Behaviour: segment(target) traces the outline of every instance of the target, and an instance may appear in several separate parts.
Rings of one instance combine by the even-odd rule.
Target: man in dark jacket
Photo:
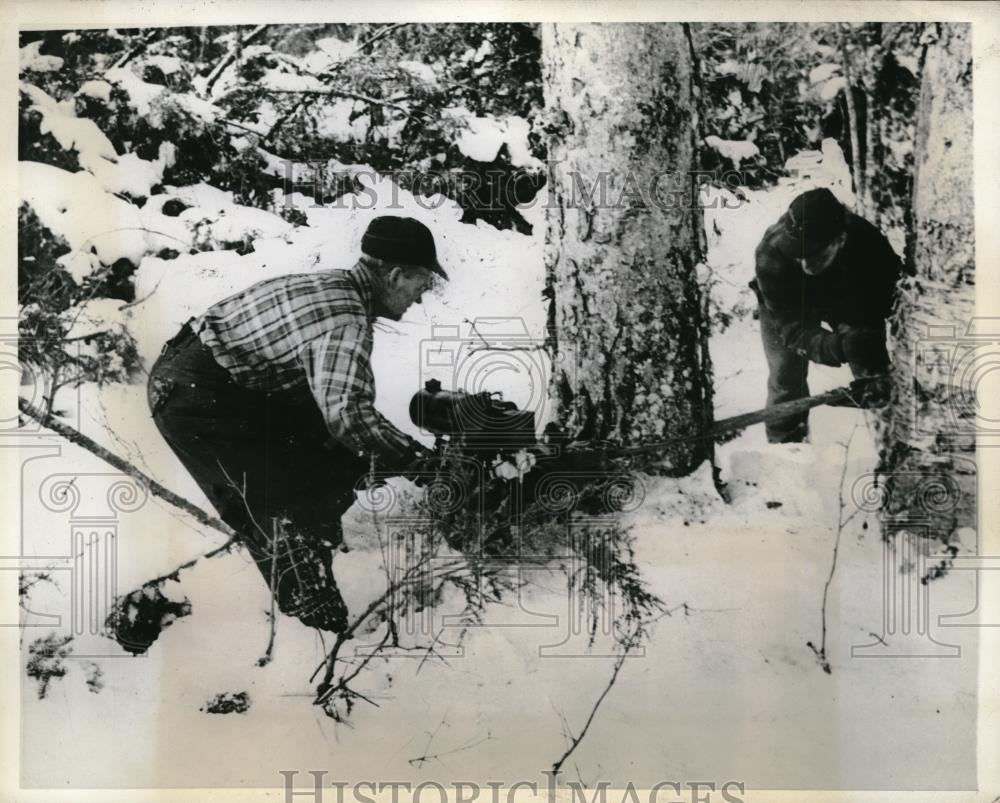
[[[767,406],[809,395],[807,376],[809,361],[834,366],[848,363],[855,377],[884,375],[890,366],[885,341],[885,322],[891,311],[896,283],[903,266],[885,236],[874,225],[847,210],[827,188],[809,190],[795,198],[780,219],[768,229],[756,251],[756,278],[751,284],[758,296],[762,339],[769,370]],[[766,428],[769,442],[798,442],[808,435],[807,412],[769,422]]]
[[[435,275],[448,278],[438,262],[432,233],[413,219],[386,216],[373,219],[362,240],[360,260],[351,271],[332,270],[267,279],[210,307],[203,315],[188,322],[166,345],[150,373],[147,397],[157,428],[219,513],[248,549],[283,612],[311,626],[342,633],[347,612],[332,573],[333,551],[342,541],[340,517],[354,503],[354,487],[375,462],[379,470],[404,470],[420,459],[422,447],[387,421],[374,407],[375,389],[371,366],[372,324],[377,316],[396,320],[432,286]]]

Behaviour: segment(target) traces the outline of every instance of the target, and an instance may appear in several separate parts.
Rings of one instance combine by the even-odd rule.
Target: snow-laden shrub
[[[59,386],[74,386],[84,382],[106,383],[127,381],[138,372],[140,365],[135,341],[111,311],[119,308],[122,302],[108,297],[131,292],[131,284],[120,274],[128,268],[101,265],[96,259],[86,261],[88,270],[81,270],[73,255],[86,258],[85,254],[72,251],[68,243],[42,224],[28,204],[19,207],[19,326],[19,361],[37,375],[44,375],[50,382],[50,400]],[[100,311],[95,299],[105,299],[105,309]]]

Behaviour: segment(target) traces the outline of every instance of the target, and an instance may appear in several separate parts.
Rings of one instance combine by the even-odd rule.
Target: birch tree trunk
[[[706,317],[696,274],[698,259],[697,216],[691,190],[695,155],[695,125],[690,38],[681,24],[546,24],[543,29],[543,63],[549,135],[550,178],[546,262],[553,303],[552,325],[556,347],[553,391],[561,420],[577,437],[607,439],[624,444],[636,444],[696,433],[711,425],[711,366],[708,358]],[[689,473],[710,454],[710,442],[680,444],[669,453],[663,470],[678,474]]]
[[[973,106],[970,32],[968,24],[933,24],[927,31],[917,123],[913,203],[912,268],[916,274],[903,283],[893,326],[894,400],[883,436],[883,470],[887,471],[890,521],[925,521],[924,533],[947,542],[959,527],[976,527],[975,420],[975,301],[972,110]]]

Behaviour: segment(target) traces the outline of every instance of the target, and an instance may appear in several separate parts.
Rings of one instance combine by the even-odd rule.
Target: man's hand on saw
[[[884,375],[861,377],[850,384],[849,389],[852,401],[858,406],[865,409],[881,407],[889,403],[891,396],[891,381],[889,377]]]
[[[418,486],[423,486],[429,484],[439,472],[441,465],[441,460],[438,454],[432,450],[420,450],[409,464],[403,468],[401,474],[412,481]]]

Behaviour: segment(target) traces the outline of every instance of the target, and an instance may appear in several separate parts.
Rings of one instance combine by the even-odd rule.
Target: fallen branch
[[[33,406],[26,399],[18,398],[18,406],[21,413],[76,445],[82,447],[110,465],[141,483],[151,494],[160,498],[190,515],[203,525],[210,527],[234,539],[236,534],[231,527],[219,519],[210,515],[200,508],[162,485],[141,471],[137,467],[106,449],[81,432]],[[208,554],[217,554],[220,549]]]

